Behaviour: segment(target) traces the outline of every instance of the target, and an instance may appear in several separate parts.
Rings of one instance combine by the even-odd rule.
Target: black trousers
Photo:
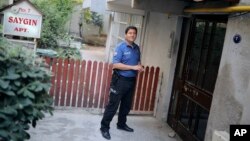
[[[121,127],[125,125],[127,120],[127,116],[131,108],[132,101],[135,87],[136,79],[134,78],[128,78],[120,76],[113,72],[110,89],[109,102],[105,109],[105,110],[101,123],[101,130],[109,130],[110,128],[110,123],[112,120],[120,104],[119,112],[118,117],[118,121],[117,126],[121,126]]]

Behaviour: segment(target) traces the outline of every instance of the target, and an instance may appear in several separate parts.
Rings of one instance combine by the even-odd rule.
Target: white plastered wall
[[[178,43],[176,43],[177,39],[179,35],[176,30],[178,25],[178,17],[173,15],[164,14],[164,13],[151,12],[148,16],[148,21],[146,25],[146,31],[144,41],[144,45],[142,55],[142,61],[143,65],[154,66],[159,66],[161,71],[160,76],[157,95],[156,102],[156,109],[155,114],[156,118],[162,120],[166,120],[169,105],[172,86],[175,64],[177,53]],[[171,34],[175,36],[171,39]],[[171,57],[169,56],[171,52]]]
[[[230,15],[228,22],[223,51],[219,70],[216,84],[215,89],[213,95],[212,106],[211,106],[209,118],[206,133],[205,141],[210,141],[212,137],[212,134],[215,130],[226,131],[229,133],[229,128],[231,124],[250,124],[250,110],[249,112],[250,106],[249,100],[250,98],[250,67],[249,63],[250,57],[250,27],[250,14],[237,15]],[[242,39],[240,43],[234,43],[233,39],[236,34],[240,35]]]

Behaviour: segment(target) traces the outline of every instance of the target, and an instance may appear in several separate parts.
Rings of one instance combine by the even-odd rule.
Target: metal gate
[[[184,19],[183,34],[183,39],[188,38],[188,42],[186,47],[182,46],[181,50],[176,71],[174,86],[172,93],[171,101],[168,119],[168,122],[173,129],[182,137],[184,141],[203,141],[205,136],[206,128],[210,110],[215,84],[220,63],[227,23],[226,24],[227,17],[222,15],[212,16],[207,15],[205,16],[200,16],[196,15],[193,19]],[[189,37],[186,37],[184,33],[187,32],[188,26],[189,26],[188,21],[192,22]]]

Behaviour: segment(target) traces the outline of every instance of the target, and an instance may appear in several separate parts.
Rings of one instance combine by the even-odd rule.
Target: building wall
[[[92,7],[91,6],[91,0],[83,0],[82,7],[84,9]]]
[[[103,25],[102,34],[107,34],[109,29],[110,16],[110,12],[105,9],[106,8],[105,4],[106,6],[106,1],[104,0],[84,0],[83,3],[82,8],[85,9],[90,8],[90,11],[96,12],[100,15],[102,16],[103,20]],[[82,30],[84,30],[83,33],[83,34],[88,35],[95,35],[99,34],[99,27],[91,25],[83,25],[86,27]],[[89,34],[89,30],[91,32],[93,30],[94,33],[90,33]]]
[[[150,12],[148,22],[146,26],[146,33],[144,41],[144,45],[142,53],[142,64],[152,66],[159,66],[161,71],[160,79],[157,96],[156,117],[162,120],[166,120],[170,98],[172,85],[173,73],[175,66],[175,59],[177,55],[177,51],[178,43],[174,42],[179,39],[170,37],[171,33],[175,33],[176,37],[178,37],[179,31],[176,31],[178,23],[178,17],[165,14],[164,13]],[[169,56],[172,52],[171,57]],[[171,46],[173,48],[171,51]]]
[[[250,97],[250,62],[249,64],[250,56],[250,40],[250,14],[244,14],[244,15],[232,17],[234,16],[232,14],[228,21],[226,36],[225,39],[223,52],[217,80],[216,85],[213,96],[213,98],[206,134],[205,141],[211,141],[212,135],[215,130],[220,130],[229,132],[229,124],[250,124],[250,105],[249,101]],[[237,44],[233,42],[233,38],[235,34],[239,34],[242,38],[241,42]]]
[[[98,13],[105,13],[105,5],[106,1],[104,0],[99,1],[101,0],[92,0],[91,3],[91,5],[90,10],[93,11],[97,12]]]
[[[66,24],[66,28],[71,35],[76,37],[80,37],[79,23],[82,22],[83,18],[81,15],[82,11],[82,9],[81,5],[78,5],[74,7],[73,12],[72,12],[70,17],[71,17],[69,22]],[[90,35],[98,35],[99,33],[99,27],[92,24],[83,24],[82,30],[82,34],[83,36]],[[105,12],[101,13],[97,13],[103,16],[103,25],[102,34],[107,34],[109,27],[108,22],[109,24],[109,12]],[[102,6],[104,7],[103,4]]]
[[[80,19],[81,15],[81,9],[82,9],[81,5],[78,5],[73,8],[73,12],[71,13],[69,22],[66,25],[66,29],[68,30],[69,34],[75,37],[80,37],[80,34],[79,25],[81,18]]]

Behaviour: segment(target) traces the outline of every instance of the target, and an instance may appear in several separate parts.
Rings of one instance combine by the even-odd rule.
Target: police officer
[[[103,137],[109,140],[111,137],[109,132],[110,124],[119,106],[119,113],[118,116],[117,129],[124,130],[130,132],[135,131],[126,124],[128,114],[131,108],[132,101],[133,95],[135,89],[137,73],[143,71],[143,67],[140,63],[140,50],[138,45],[133,42],[136,40],[137,34],[137,28],[133,26],[128,26],[125,31],[125,41],[121,42],[116,48],[113,58],[113,73],[111,82],[110,87],[110,91],[109,102],[105,109],[105,111],[101,123],[101,127],[100,129]],[[119,105],[120,103],[120,108]]]

